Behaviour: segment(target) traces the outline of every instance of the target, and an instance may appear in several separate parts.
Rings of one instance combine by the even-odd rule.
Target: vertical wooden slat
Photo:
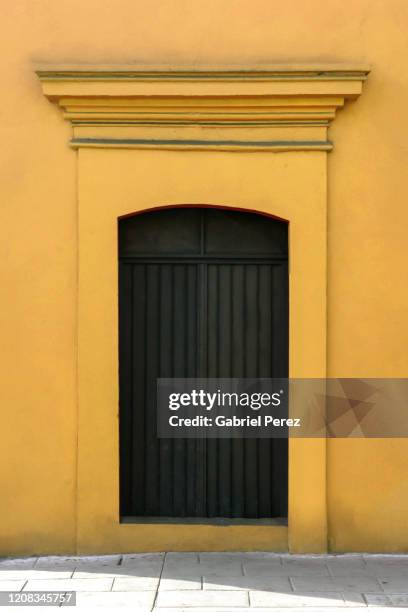
[[[173,286],[172,265],[165,264],[161,266],[161,273],[160,318],[160,377],[167,378],[171,378],[173,374],[173,361],[172,357],[173,335],[173,328],[172,324],[173,316]],[[162,439],[159,441],[160,449],[160,515],[172,514],[173,510],[173,440],[169,439]]]
[[[217,306],[218,316],[217,337],[219,360],[219,365],[217,375],[220,378],[227,378],[231,377],[231,264],[222,264],[217,266],[218,284]],[[219,514],[222,518],[231,516],[231,440],[227,439],[218,439],[218,450],[219,464],[217,472],[217,483],[219,503]]]
[[[207,270],[208,277],[207,292],[207,372],[206,376],[210,378],[217,378],[219,369],[219,356],[217,339],[218,331],[218,280],[217,265],[209,264]],[[218,439],[208,439],[206,445],[206,470],[207,516],[212,517],[219,516],[218,477],[219,464],[218,445]]]
[[[258,300],[259,320],[258,333],[259,349],[258,347],[259,359],[258,376],[262,378],[268,378],[273,374],[271,353],[272,351],[272,314],[270,306],[271,304],[271,269],[270,265],[259,265],[259,283]],[[272,510],[272,489],[271,456],[274,440],[266,439],[258,439],[258,463],[257,468],[259,485],[258,490],[259,501],[258,512],[258,517],[270,517]]]
[[[132,469],[131,512],[138,516],[146,513],[145,498],[145,447],[146,443],[145,428],[146,378],[146,265],[138,264],[133,267],[133,285],[132,290],[133,312],[132,338],[133,350],[132,375],[132,403],[131,408],[133,416],[132,427],[132,442],[130,450]]]
[[[186,269],[187,274],[186,279],[185,303],[186,311],[186,370],[184,375],[188,378],[194,379],[197,375],[198,361],[198,292],[199,288],[197,282],[198,266],[189,264]],[[203,477],[204,477],[203,469],[204,465],[203,456],[203,441],[199,439],[186,439],[186,516],[202,516],[205,510],[204,505]]]
[[[244,266],[240,264],[232,265],[232,311],[231,318],[232,352],[231,377],[243,378],[245,370],[245,331]],[[245,508],[244,487],[245,471],[244,473],[245,451],[244,440],[239,438],[231,440],[232,450],[232,503],[231,516],[236,518],[244,516]]]
[[[174,361],[173,374],[174,378],[183,378],[186,374],[186,313],[185,294],[186,274],[185,265],[174,265],[174,287],[173,302],[174,306],[173,319],[173,357]],[[178,438],[173,440],[174,448],[173,475],[174,507],[175,516],[185,516],[186,512],[186,443],[185,439]]]
[[[129,451],[132,445],[132,421],[133,417],[132,404],[133,381],[132,370],[132,352],[133,348],[132,335],[132,265],[120,263],[119,268],[119,342],[120,352],[119,359],[120,365],[119,374],[120,404],[123,408],[120,417],[120,478],[123,485],[120,489],[120,504],[121,514],[131,507],[131,490],[132,484],[131,461],[129,461]]]
[[[207,331],[208,323],[208,266],[200,261],[196,268],[197,279],[196,306],[197,343],[196,368],[196,377],[203,378],[207,376],[207,361],[208,345],[207,347],[208,335]],[[196,440],[195,451],[196,479],[195,484],[195,492],[196,496],[193,516],[207,516],[207,480],[208,476],[207,467],[207,440],[203,437]],[[202,254],[204,250],[204,237],[203,214],[201,214],[201,250]]]
[[[159,317],[159,269],[157,264],[147,265],[146,272],[146,334],[145,338],[146,346],[146,373],[145,428],[146,445],[145,450],[145,494],[146,504],[145,510],[148,516],[155,516],[159,511],[159,446],[157,436],[156,382],[159,369],[159,359],[157,341],[157,336]]]
[[[258,374],[258,269],[256,265],[247,265],[245,268],[245,337],[245,377],[250,378],[255,378]],[[249,518],[257,518],[258,514],[258,471],[257,467],[258,443],[257,439],[245,439],[244,443],[245,449],[245,515]]]

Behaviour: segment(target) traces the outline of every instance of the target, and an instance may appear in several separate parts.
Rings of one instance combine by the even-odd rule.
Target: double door
[[[288,302],[287,227],[286,223],[255,214],[206,208],[177,208],[140,214],[119,221],[119,330],[120,352],[120,459],[121,515],[125,517],[167,517],[185,519],[235,519],[284,517],[287,513],[287,439],[158,439],[156,431],[156,384],[158,378],[233,378],[286,377],[288,368]]]

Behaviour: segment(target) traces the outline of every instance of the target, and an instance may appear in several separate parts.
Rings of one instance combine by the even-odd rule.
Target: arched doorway
[[[287,479],[288,451],[287,440],[269,439],[170,440],[156,438],[156,381],[158,377],[266,378],[288,376],[288,226],[286,222],[255,213],[212,207],[175,207],[141,213],[119,220],[119,353],[120,387],[120,507],[121,517],[166,517],[179,520],[261,519],[287,516]]]

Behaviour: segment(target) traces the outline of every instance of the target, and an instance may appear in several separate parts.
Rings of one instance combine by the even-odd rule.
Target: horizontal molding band
[[[117,69],[110,67],[98,70],[93,68],[79,67],[62,69],[40,68],[36,71],[42,81],[77,81],[81,80],[92,81],[205,81],[249,81],[282,80],[300,81],[305,80],[365,80],[370,68],[354,69],[344,69],[333,67],[319,70],[312,67],[295,66],[291,69],[285,66],[266,67],[256,68],[229,68],[207,69],[198,67],[187,69],[179,68],[175,70],[168,68],[127,68]]]
[[[301,126],[305,127],[312,126],[326,126],[330,125],[328,120],[298,121],[279,121],[259,122],[251,121],[253,122],[215,121],[211,122],[181,121],[122,121],[118,120],[106,121],[107,120],[100,121],[78,120],[71,120],[72,126],[134,126],[165,127],[169,126],[174,127],[194,126],[237,127],[284,127]]]
[[[278,151],[311,150],[330,151],[333,147],[332,142],[328,141],[252,141],[230,140],[203,140],[193,139],[189,140],[169,139],[124,139],[102,138],[73,138],[70,143],[73,148],[89,147],[112,148],[185,149],[193,149],[204,150],[208,149],[217,150],[244,150],[249,151],[271,150]]]
[[[205,106],[196,97],[178,97],[170,107],[165,100],[150,99],[152,106],[140,106],[140,100],[134,100],[133,105],[127,100],[126,106],[121,99],[110,100],[110,106],[107,102],[102,106],[99,101],[87,101],[87,105],[81,104],[82,100],[60,100],[60,105],[63,109],[64,118],[70,120],[73,125],[110,125],[193,126],[233,126],[262,127],[286,125],[328,125],[335,116],[336,109],[342,106],[344,102],[343,98],[333,97],[325,100],[326,104],[322,105],[322,100],[304,100],[302,105],[300,100],[285,100],[278,106],[272,104],[265,106],[262,96],[251,100],[239,99],[229,100],[229,107],[225,100],[207,99]]]

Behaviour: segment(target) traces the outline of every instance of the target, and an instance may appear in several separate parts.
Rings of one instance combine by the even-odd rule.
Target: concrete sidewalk
[[[89,608],[96,606],[129,608],[142,612],[154,609],[164,612],[182,610],[207,611],[271,610],[307,607],[309,611],[353,607],[375,606],[377,610],[398,607],[408,609],[408,556],[392,555],[341,555],[309,556],[281,555],[270,553],[160,553],[78,557],[36,557],[20,559],[0,559],[0,590],[25,591],[77,591],[77,606]]]

